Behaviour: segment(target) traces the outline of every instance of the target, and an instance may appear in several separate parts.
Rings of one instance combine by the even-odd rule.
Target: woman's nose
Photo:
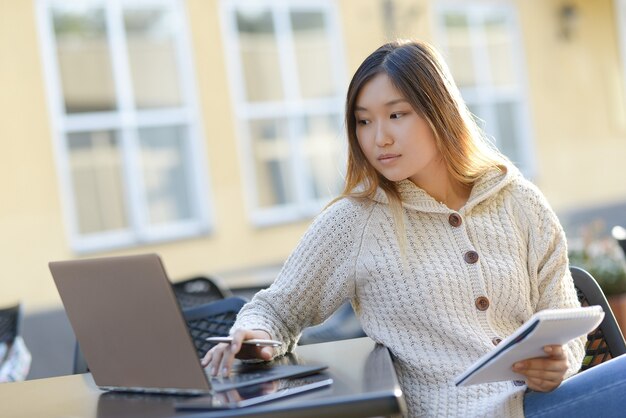
[[[376,136],[375,140],[376,144],[380,147],[383,147],[392,144],[393,142],[392,136],[391,136],[384,123],[380,123],[377,127],[376,132]]]

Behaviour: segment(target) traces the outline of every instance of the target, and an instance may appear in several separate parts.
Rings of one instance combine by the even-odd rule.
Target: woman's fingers
[[[550,361],[546,360],[541,362],[535,361],[527,363],[528,365],[521,368],[515,368],[515,370],[522,370],[526,374],[531,374],[535,376],[542,373],[565,373],[568,368],[568,364],[567,360]]]
[[[230,372],[234,359],[241,349],[243,340],[247,338],[249,331],[240,329],[236,331],[232,334],[232,340],[229,346],[227,346],[223,352],[221,362],[218,367],[220,371],[223,376],[228,376]]]
[[[562,346],[554,345],[544,347],[544,350],[549,357],[532,358],[513,364],[513,370],[525,376],[528,387],[533,390],[546,392],[554,389],[559,386],[563,380],[569,366],[568,361]]]
[[[213,349],[210,349],[201,360],[201,363],[202,367],[206,367],[211,362]]]
[[[260,352],[260,358],[261,358],[266,361],[271,359],[274,355],[274,348],[272,347],[258,347],[258,348]]]
[[[209,371],[212,376],[217,376],[219,373],[219,367],[222,361],[223,356],[229,345],[225,343],[220,343],[215,347],[210,351],[212,351],[211,358],[209,365]]]
[[[270,335],[266,331],[238,329],[232,333],[232,341],[230,344],[224,343],[220,343],[207,352],[201,361],[202,367],[209,367],[210,374],[214,376],[219,374],[226,376],[230,374],[235,357],[243,359],[259,359],[268,361],[272,359],[274,355],[274,349],[271,347],[260,347],[242,344],[244,340],[256,338],[266,339],[270,339]]]

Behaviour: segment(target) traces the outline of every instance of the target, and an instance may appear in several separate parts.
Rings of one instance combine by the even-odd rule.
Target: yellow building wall
[[[56,299],[56,291],[46,267],[48,261],[60,258],[67,258],[69,254],[62,224],[62,215],[59,198],[47,105],[45,99],[38,39],[35,24],[34,2],[0,2],[0,239],[0,305],[21,299],[29,308]]]
[[[626,184],[622,171],[626,157],[626,108],[624,71],[621,67],[613,0],[573,0],[568,2],[576,7],[577,19],[574,23],[571,39],[566,40],[559,36],[559,24],[558,11],[563,2],[556,0],[529,1],[517,0],[525,49],[529,87],[529,97],[537,167],[537,183],[557,210],[593,206],[626,200]]]
[[[517,0],[527,67],[530,107],[538,175],[536,181],[557,209],[622,200],[626,197],[626,183],[619,171],[626,155],[626,129],[623,79],[620,67],[612,0],[575,1],[580,13],[578,30],[573,39],[566,42],[558,38],[556,12],[559,0],[530,1]],[[50,119],[47,106],[39,41],[33,1],[0,2],[0,267],[0,306],[16,300],[23,301],[28,312],[61,305],[47,266],[48,261],[79,257],[70,249],[64,225]],[[227,285],[249,284],[245,274],[226,273],[268,265],[279,265],[294,247],[310,221],[254,229],[248,218],[240,166],[241,162],[228,79],[218,2],[202,0],[187,0],[186,4],[203,135],[214,227],[209,235],[185,240],[92,254],[88,256],[117,255],[156,252],[162,255],[170,277],[177,279],[203,273],[223,273]],[[383,22],[381,0],[340,0],[339,6],[347,78],[371,51],[386,40],[398,37],[417,37],[433,41],[431,22],[434,0],[397,0],[395,10],[398,19],[392,30]]]

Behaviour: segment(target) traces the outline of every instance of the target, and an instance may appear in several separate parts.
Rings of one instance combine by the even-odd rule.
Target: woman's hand
[[[548,356],[529,359],[515,363],[512,370],[525,376],[527,385],[529,389],[540,392],[549,392],[558,387],[563,380],[569,364],[562,345],[550,345],[543,348]]]
[[[228,376],[235,357],[242,359],[253,359],[270,360],[274,355],[274,348],[269,346],[261,347],[249,345],[242,345],[242,341],[250,339],[271,339],[271,337],[267,332],[259,330],[252,330],[238,329],[232,335],[233,338],[231,344],[221,343],[210,349],[201,361],[202,367],[210,367],[210,375],[215,376],[221,373],[222,376]]]

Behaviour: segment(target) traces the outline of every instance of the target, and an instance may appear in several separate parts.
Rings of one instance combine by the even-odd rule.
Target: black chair
[[[31,354],[20,335],[21,311],[21,306],[18,302],[16,305],[0,309],[0,344],[4,347],[0,356],[0,383],[25,380],[29,372],[32,360]]]
[[[21,313],[20,304],[9,307],[0,309],[0,343],[12,343],[19,333],[19,328]]]
[[[588,334],[586,345],[586,353],[581,370],[582,371],[608,360],[626,353],[626,343],[623,335],[602,290],[590,273],[578,267],[571,266],[570,270],[577,290],[579,300],[582,306],[596,305],[600,305],[605,313],[605,317],[599,326]]]
[[[204,304],[232,296],[232,292],[220,284],[219,280],[203,276],[199,276],[173,283],[172,286],[181,308],[184,309]]]
[[[187,323],[188,328],[195,345],[199,357],[203,357],[206,353],[214,344],[209,343],[205,340],[207,337],[222,336],[226,336],[234,323],[237,315],[239,311],[246,302],[246,300],[240,297],[231,297],[190,308],[183,309],[183,314]]]

